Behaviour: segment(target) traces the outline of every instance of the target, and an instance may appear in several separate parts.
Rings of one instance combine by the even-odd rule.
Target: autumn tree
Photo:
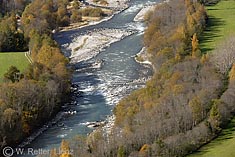
[[[235,80],[235,63],[234,63],[229,74],[229,76],[230,82]]]
[[[209,61],[209,57],[208,54],[203,54],[200,60],[201,63],[203,64]]]
[[[119,146],[118,150],[117,157],[125,157],[125,151],[123,146]]]
[[[7,80],[8,80],[14,83],[14,82],[18,81],[23,78],[23,74],[20,73],[20,69],[19,71],[15,66],[11,66],[8,70],[4,75],[4,79]]]
[[[80,2],[77,0],[73,0],[73,4],[71,5],[73,5],[73,9],[76,10],[80,9]]]
[[[15,16],[17,16],[13,13],[9,14],[11,15],[6,15],[0,22],[0,51],[24,51],[26,48],[26,43],[22,32],[18,30],[17,26],[17,22]]]
[[[193,58],[197,58],[201,57],[201,52],[199,48],[199,43],[198,42],[197,35],[195,32],[192,38],[192,56]]]
[[[72,155],[70,151],[69,143],[67,141],[63,140],[62,140],[60,149],[59,153],[60,151],[60,157],[72,157]]]
[[[71,22],[75,23],[76,22],[81,22],[82,21],[82,17],[79,13],[78,10],[73,10],[72,13],[71,18],[70,16]]]
[[[221,73],[226,74],[227,74],[229,70],[232,66],[235,60],[235,45],[234,47],[235,41],[235,37],[231,36],[230,36],[219,46],[214,50],[212,55],[211,60],[214,65]]]
[[[189,103],[190,107],[191,107],[194,120],[194,125],[198,124],[203,118],[203,106],[202,106],[203,104],[201,103],[199,98],[198,97],[194,97]]]
[[[60,5],[59,4],[58,9],[56,13],[57,14],[56,19],[58,27],[59,26],[65,26],[69,25],[69,19],[67,7],[67,3],[59,3]]]
[[[219,103],[221,103],[220,100],[214,100],[213,106],[212,107],[210,111],[209,122],[211,126],[212,130],[214,133],[218,133],[221,129],[220,127],[221,121],[221,116],[219,112],[218,107]]]
[[[58,151],[57,151],[55,147],[54,149],[50,150],[50,157],[59,157]]]

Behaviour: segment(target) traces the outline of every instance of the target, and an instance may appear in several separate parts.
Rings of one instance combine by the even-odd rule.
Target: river
[[[75,113],[64,117],[59,121],[58,125],[52,125],[28,145],[26,146],[35,149],[51,149],[59,146],[62,139],[70,140],[79,134],[85,135],[91,132],[93,129],[86,126],[87,123],[96,121],[105,120],[108,116],[112,114],[112,110],[117,102],[122,98],[134,90],[141,88],[145,85],[145,80],[152,75],[152,71],[150,67],[145,65],[141,65],[134,60],[134,56],[143,48],[143,40],[144,24],[140,22],[133,22],[133,19],[143,6],[158,1],[156,0],[131,0],[129,3],[130,7],[124,11],[116,15],[111,19],[96,25],[90,26],[75,30],[58,33],[55,38],[60,45],[72,42],[75,37],[90,30],[106,28],[117,29],[129,29],[138,31],[118,42],[112,44],[106,48],[93,59],[72,65],[75,69],[72,81],[73,85],[77,85],[79,91],[83,93],[79,95],[74,94],[72,100],[72,104],[74,104],[64,108],[62,112],[69,111]],[[90,68],[90,65],[94,63],[97,60],[103,60],[102,67],[100,68]],[[64,52],[65,54],[69,54],[71,52]],[[26,156],[34,156],[32,155],[23,155]]]

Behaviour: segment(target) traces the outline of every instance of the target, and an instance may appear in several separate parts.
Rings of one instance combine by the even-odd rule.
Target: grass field
[[[213,50],[223,39],[230,35],[235,34],[235,2],[234,0],[230,0],[224,1],[226,0],[221,0],[219,3],[214,6],[211,6],[207,7],[207,10],[209,17],[208,25],[206,29],[203,33],[201,38],[199,39],[200,43],[200,47],[203,53],[208,52],[209,52]]]
[[[213,140],[208,144],[204,146],[196,152],[195,153],[188,156],[186,157],[235,157],[235,119],[233,119],[229,125],[223,130],[219,136],[219,137],[214,140]]]
[[[221,42],[224,39],[229,36],[233,34],[235,34],[235,1],[233,0],[221,0],[217,5],[213,6],[207,7],[209,18],[209,24],[206,30],[202,35],[202,37],[200,40],[200,47],[203,53],[208,52],[209,52],[216,48]],[[211,141],[211,142],[204,146],[196,152],[186,157],[235,157],[235,117],[228,126],[222,132],[217,138]]]
[[[0,82],[2,79],[3,75],[11,65],[15,66],[21,71],[23,71],[29,63],[26,57],[25,58],[25,53],[23,52],[6,52],[8,53],[3,52],[5,53],[0,53]]]

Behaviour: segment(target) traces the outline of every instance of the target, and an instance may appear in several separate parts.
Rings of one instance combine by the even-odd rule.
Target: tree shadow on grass
[[[208,8],[207,10],[213,11],[216,10],[221,10],[217,8]]]
[[[235,118],[233,119],[232,119],[230,123],[226,125],[222,132],[219,135],[219,136],[207,144],[204,145],[207,146],[203,149],[200,149],[194,152],[193,154],[196,155],[201,156],[199,155],[204,155],[206,153],[211,151],[211,149],[213,149],[217,146],[221,145],[225,140],[229,140],[230,139],[235,138]]]
[[[224,129],[220,134],[218,138],[215,140],[219,141],[222,141],[226,139],[230,139],[234,138],[235,134],[235,119],[232,119],[231,121]]]
[[[201,45],[201,51],[204,53],[211,51],[216,47],[213,46],[214,40],[214,38],[218,38],[223,36],[220,33],[221,30],[220,29],[225,23],[225,21],[220,18],[214,17],[215,16],[210,16],[207,22],[207,26],[203,33],[202,34],[200,38],[201,43],[200,47]]]

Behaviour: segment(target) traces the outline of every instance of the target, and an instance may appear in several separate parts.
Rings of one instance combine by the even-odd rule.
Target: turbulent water
[[[93,59],[72,65],[75,69],[72,81],[75,87],[75,92],[72,98],[72,105],[66,106],[60,114],[65,115],[56,123],[50,123],[46,131],[42,130],[40,135],[27,146],[28,147],[36,149],[51,149],[59,146],[62,139],[66,139],[68,140],[73,138],[78,134],[87,134],[93,130],[85,125],[88,123],[96,121],[105,120],[108,116],[112,114],[112,110],[115,104],[122,98],[134,90],[144,86],[146,79],[151,76],[152,72],[150,67],[141,65],[134,61],[134,56],[143,48],[143,38],[144,24],[139,22],[133,22],[133,20],[136,15],[144,6],[157,1],[158,0],[132,0],[130,3],[130,7],[124,11],[116,15],[110,20],[101,23],[97,25],[90,26],[85,28],[58,33],[55,38],[60,45],[64,45],[70,43],[78,35],[86,33],[86,31],[91,31],[95,29],[109,28],[114,29],[126,29],[135,30],[138,32],[120,41],[112,44]],[[91,67],[98,59],[103,61],[101,68]],[[71,52],[64,52],[65,54],[69,54]]]

